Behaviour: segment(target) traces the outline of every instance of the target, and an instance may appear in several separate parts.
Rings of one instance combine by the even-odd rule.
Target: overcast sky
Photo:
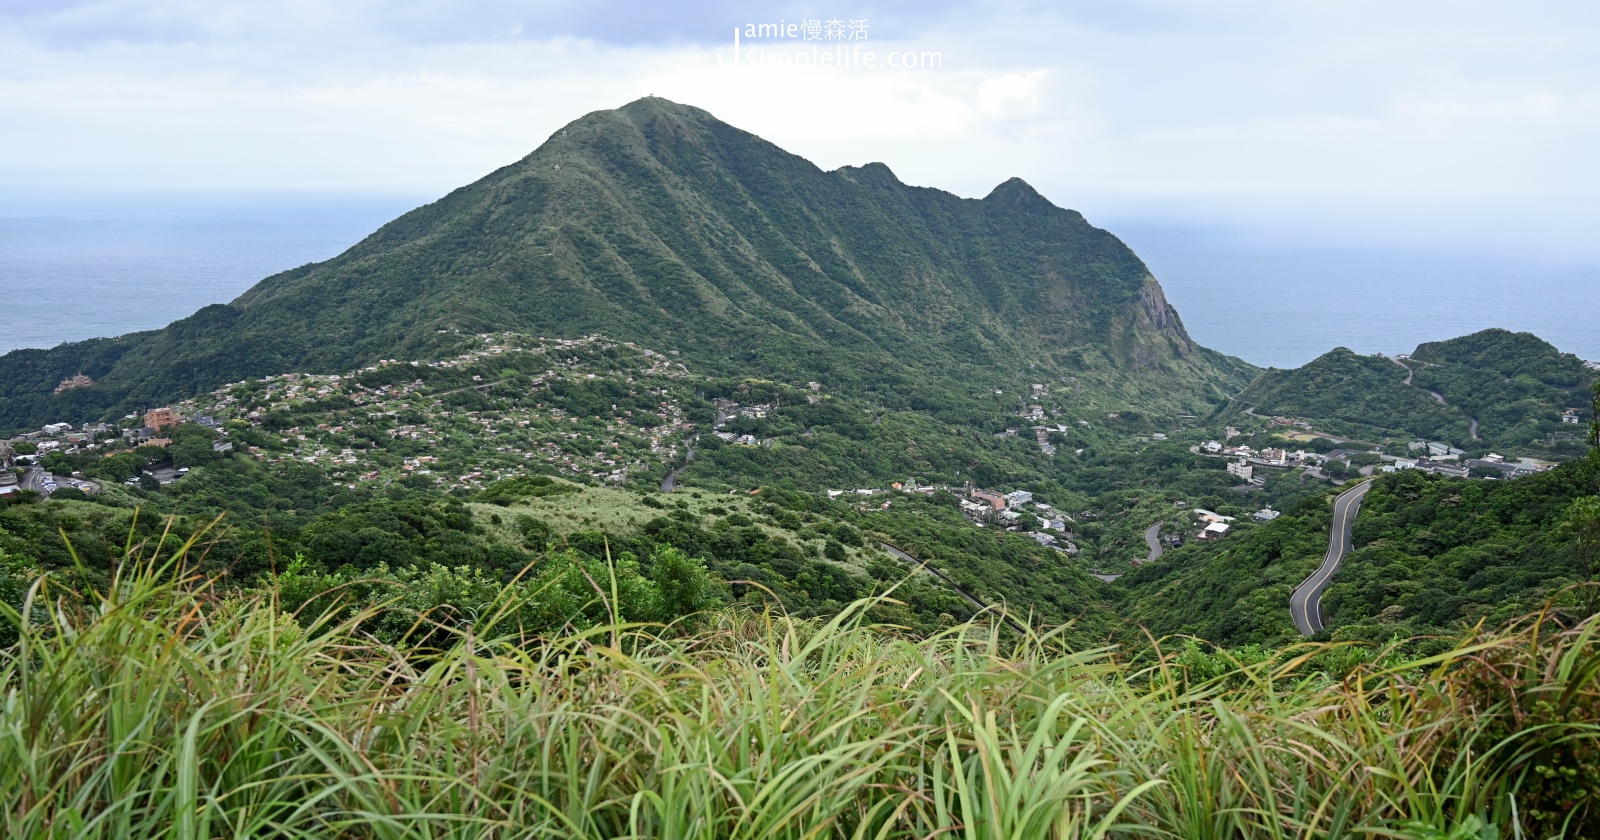
[[[878,159],[908,182],[979,197],[1008,177],[1020,175],[1057,203],[1106,219],[1213,223],[1391,242],[1600,253],[1593,230],[1600,219],[1600,2],[1288,2],[957,2],[637,3],[549,0],[319,2],[315,0],[8,0],[0,9],[0,201],[127,191],[309,191],[432,197],[522,156],[571,119],[652,93],[698,106],[829,168]],[[778,21],[839,21],[880,67],[798,68],[733,63],[735,28]],[[838,43],[798,39],[741,42],[741,48],[794,52]],[[907,70],[880,66],[906,50],[937,66]]]

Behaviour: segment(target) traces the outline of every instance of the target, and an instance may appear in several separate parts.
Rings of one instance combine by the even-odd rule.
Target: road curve
[[[1330,531],[1330,544],[1322,565],[1295,589],[1290,598],[1291,616],[1299,633],[1309,636],[1323,630],[1321,596],[1351,546],[1351,530],[1362,499],[1371,486],[1371,482],[1363,482],[1339,495],[1334,502],[1334,511]]]
[[[661,483],[661,492],[666,493],[674,492],[678,476],[693,462],[695,454],[692,445],[686,443],[686,456],[683,464],[670,471]]]
[[[1390,360],[1406,369],[1407,375],[1401,384],[1412,385],[1414,372],[1412,368],[1397,359],[1391,357]],[[1442,393],[1431,389],[1423,389],[1441,405],[1449,406]],[[1477,418],[1469,418],[1471,422],[1470,437],[1474,440],[1479,440]]]
[[[1391,357],[1386,357],[1391,361],[1405,369],[1408,372],[1402,384],[1410,386],[1414,375],[1414,372],[1411,367],[1405,364],[1398,359]]]
[[[1159,530],[1164,522],[1158,521],[1144,531],[1144,538],[1149,549],[1149,553],[1146,562],[1152,562],[1158,559],[1163,553],[1163,549],[1159,541]]]
[[[981,612],[986,612],[996,615],[1006,624],[1020,634],[1026,634],[1025,628],[1003,611],[993,607],[965,590],[941,572],[891,544],[880,542],[879,546],[888,553],[914,566],[930,573],[950,587]]]

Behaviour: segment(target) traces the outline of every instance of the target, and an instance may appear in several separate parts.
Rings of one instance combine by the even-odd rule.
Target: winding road
[[[1290,600],[1291,617],[1301,635],[1311,636],[1323,629],[1321,597],[1351,546],[1351,530],[1362,499],[1371,486],[1371,482],[1363,482],[1339,495],[1334,502],[1334,511],[1330,531],[1330,545],[1321,566],[1295,589]]]
[[[1405,369],[1408,373],[1401,383],[1408,386],[1418,387],[1413,385],[1414,369],[1394,357],[1387,357],[1391,361]],[[1436,400],[1440,405],[1449,406],[1442,393],[1432,389],[1420,388]],[[1474,440],[1479,440],[1478,429],[1479,425],[1477,419],[1469,416],[1470,424],[1469,436]]]
[[[694,459],[695,453],[692,445],[686,444],[686,455],[684,463],[669,472],[661,484],[661,492],[666,493],[670,493],[674,491],[676,486],[678,476],[691,464]]]
[[[1144,531],[1144,538],[1149,549],[1149,553],[1145,562],[1152,562],[1158,559],[1164,552],[1159,540],[1159,531],[1164,522],[1158,521]]]
[[[1002,610],[991,606],[965,590],[941,572],[901,550],[887,543],[880,542],[879,546],[885,551],[917,568],[927,571],[946,584],[981,612],[989,612],[995,614],[1008,626],[1020,634],[1026,634],[1026,629]]]

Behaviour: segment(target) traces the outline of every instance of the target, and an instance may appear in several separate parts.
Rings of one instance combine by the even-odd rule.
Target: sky
[[[152,192],[292,192],[432,198],[520,158],[573,118],[652,94],[702,107],[824,167],[883,161],[904,181],[977,197],[1013,175],[1096,222],[1217,226],[1235,236],[1538,253],[1588,260],[1600,257],[1600,57],[1600,2],[1129,0],[978,2],[830,0],[815,3],[433,0],[8,0],[0,9],[0,213],[87,196]],[[851,39],[741,38],[737,61],[733,33],[747,26],[810,21]],[[874,54],[876,66],[793,66],[818,46]],[[886,66],[909,53],[916,68]]]

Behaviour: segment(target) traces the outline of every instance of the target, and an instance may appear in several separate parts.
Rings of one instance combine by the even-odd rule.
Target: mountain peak
[[[334,372],[386,357],[424,358],[454,349],[456,332],[506,331],[561,337],[597,334],[677,351],[705,372],[801,381],[855,370],[864,384],[888,367],[914,377],[993,378],[1028,366],[1041,374],[1096,371],[1152,407],[1193,412],[1245,384],[1241,367],[1213,355],[1197,354],[1143,263],[1115,237],[1056,207],[1020,179],[1009,179],[980,203],[932,188],[907,186],[881,161],[829,172],[701,109],[652,96],[582,117],[564,127],[530,155],[391,222],[339,257],[268,278],[231,303],[151,333],[0,360],[0,426],[36,426],[68,411],[121,413],[231,381],[285,371]],[[95,379],[97,388],[53,393],[60,382],[81,372]]]
[[[843,166],[837,172],[846,176],[857,183],[874,183],[898,186],[903,184],[889,167],[881,162],[871,162],[858,166]]]
[[[983,200],[1001,206],[1013,206],[1024,209],[1059,209],[1024,180],[1019,177],[1012,177],[995,187]]]

